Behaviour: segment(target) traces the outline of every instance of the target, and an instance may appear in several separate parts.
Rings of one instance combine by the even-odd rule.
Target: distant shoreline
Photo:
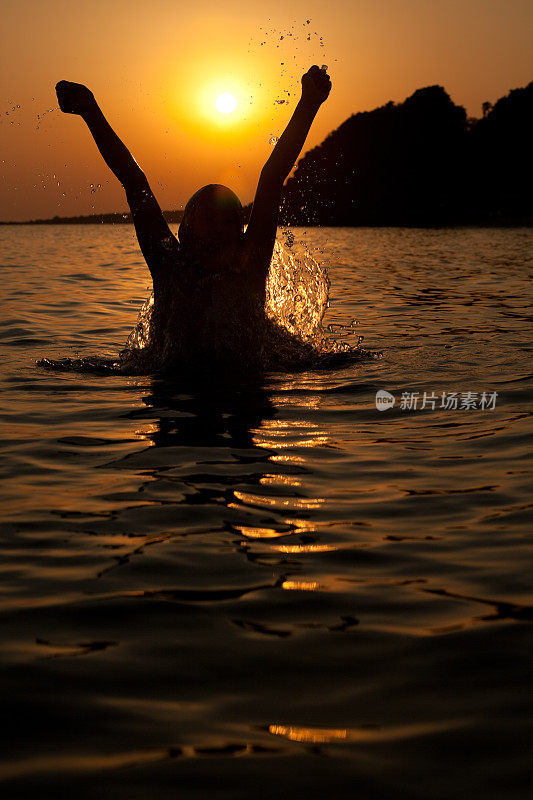
[[[349,228],[391,228],[389,227],[434,229],[449,228],[496,228],[500,227],[511,228],[525,228],[533,227],[533,219],[528,217],[523,219],[511,219],[499,218],[487,220],[460,220],[436,223],[418,222],[414,221],[408,224],[398,221],[369,222],[353,223],[349,224],[330,222],[326,224],[312,223],[285,223],[280,220],[279,227],[297,227],[312,228],[316,227]],[[95,225],[99,224],[110,225],[134,224],[130,214],[117,212],[110,214],[100,214],[72,217],[58,217],[21,221],[0,221],[0,226],[73,225]],[[180,224],[183,215],[182,211],[163,212],[166,220],[169,224]]]
[[[0,221],[0,225],[44,225],[67,224],[128,224],[133,222],[131,213],[127,212],[113,212],[105,214],[96,214],[81,216],[60,217],[56,215],[52,218],[21,221]],[[178,210],[176,211],[164,211],[163,213],[165,218],[168,223],[180,223],[184,211]]]

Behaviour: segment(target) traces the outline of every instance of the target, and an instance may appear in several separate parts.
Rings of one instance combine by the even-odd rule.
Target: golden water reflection
[[[286,580],[281,584],[281,588],[285,590],[293,590],[314,591],[319,588],[319,583],[315,581],[300,581]]]
[[[460,727],[465,724],[465,720],[458,719],[454,720],[428,721],[404,725],[384,727],[378,726],[367,726],[359,728],[349,728],[343,729],[302,727],[270,724],[267,729],[272,735],[280,736],[292,741],[306,743],[344,743],[382,741],[388,741],[425,735]]]
[[[317,424],[307,420],[292,420],[264,419],[260,427],[255,430],[253,440],[257,446],[275,449],[297,448],[299,447],[308,448],[318,447],[329,443],[330,437],[327,431]]]
[[[268,730],[271,734],[284,737],[293,741],[315,743],[321,743],[333,741],[347,741],[349,733],[347,729],[333,729],[311,728],[277,725],[270,725]]]
[[[262,436],[256,435],[253,438],[253,443],[259,447],[275,449],[285,449],[295,447],[310,448],[317,447],[328,444],[330,439],[327,435],[317,435],[295,440],[281,441],[278,439],[270,438],[266,438]],[[273,432],[269,432],[271,437]]]
[[[266,474],[260,479],[260,483],[264,485],[285,485],[297,487],[302,485],[302,481],[294,477],[289,475],[277,474]]]
[[[309,544],[311,545],[273,545],[271,549],[284,553],[292,554],[326,552],[337,550],[340,549],[336,546],[332,545]]]
[[[235,528],[243,535],[249,538],[278,538],[284,536],[290,535],[292,531],[281,532],[271,528],[263,528],[244,526],[240,525]]]
[[[310,534],[316,532],[317,528],[317,523],[311,520],[300,519],[296,518],[285,518],[284,523],[291,526],[294,534]]]
[[[311,429],[315,429],[319,427],[317,424],[310,421],[302,420],[289,420],[269,419],[265,419],[258,430],[261,432],[267,430],[276,434],[284,435],[286,430],[290,431],[295,428]]]
[[[300,498],[275,496],[271,497],[267,496],[254,494],[241,491],[235,490],[233,495],[240,501],[251,505],[266,506],[270,507],[275,506],[284,506],[297,509],[316,509],[321,507],[325,502],[325,498]]]

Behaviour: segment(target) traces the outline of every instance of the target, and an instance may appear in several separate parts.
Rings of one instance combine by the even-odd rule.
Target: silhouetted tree
[[[533,195],[531,189],[533,178],[533,161],[531,153],[531,143],[533,139],[533,81],[525,87],[513,90],[495,103],[473,129],[468,140],[469,179],[471,188],[470,209],[472,218],[476,220],[531,221],[533,214]]]

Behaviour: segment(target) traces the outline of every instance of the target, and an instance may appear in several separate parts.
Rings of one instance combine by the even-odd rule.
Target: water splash
[[[326,268],[320,264],[307,252],[300,254],[293,251],[294,237],[289,231],[286,246],[276,241],[266,286],[266,309],[267,316],[303,341],[315,341],[322,331],[322,320],[329,303],[329,278]]]
[[[104,375],[109,375],[116,374],[121,372],[121,363],[115,358],[109,358],[101,356],[93,355],[91,356],[75,358],[67,357],[59,359],[53,359],[45,358],[37,361],[38,366],[50,371],[75,372],[88,373]]]
[[[381,358],[382,353],[364,350],[360,345],[364,338],[355,332],[356,321],[323,325],[324,316],[329,306],[330,283],[327,269],[297,243],[291,231],[284,231],[286,238],[285,245],[276,242],[266,286],[266,314],[271,323],[266,338],[268,362],[270,366],[294,368],[298,364],[307,368],[318,368],[360,358]],[[280,336],[280,330],[288,333],[289,337]]]
[[[262,328],[246,330],[243,339],[255,340],[260,329],[263,345],[258,357],[259,367],[273,370],[326,368],[365,358],[380,358],[382,353],[365,350],[359,346],[364,338],[355,332],[356,321],[323,325],[324,316],[329,306],[330,283],[327,269],[295,241],[292,231],[283,231],[285,242],[276,241],[266,285],[265,313],[257,323]],[[152,346],[154,337],[152,329],[154,305],[153,291],[140,309],[137,321],[127,340],[118,360],[94,356],[73,359],[67,358],[56,361],[44,359],[38,363],[47,369],[128,374],[150,374],[161,368],[161,359]],[[234,352],[231,359],[237,363],[247,363],[245,353]]]
[[[154,294],[153,291],[144,303],[139,312],[137,323],[126,341],[123,353],[127,353],[145,350],[150,343],[150,331],[151,321],[154,303]]]

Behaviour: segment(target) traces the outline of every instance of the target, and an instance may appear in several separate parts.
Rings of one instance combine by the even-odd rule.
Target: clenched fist
[[[93,93],[84,85],[68,81],[62,80],[55,87],[61,111],[65,113],[78,114],[82,114],[96,105],[96,102]]]
[[[315,105],[320,106],[327,98],[331,89],[331,80],[325,69],[320,69],[317,65],[313,65],[302,77],[301,81],[302,85],[302,99]]]

